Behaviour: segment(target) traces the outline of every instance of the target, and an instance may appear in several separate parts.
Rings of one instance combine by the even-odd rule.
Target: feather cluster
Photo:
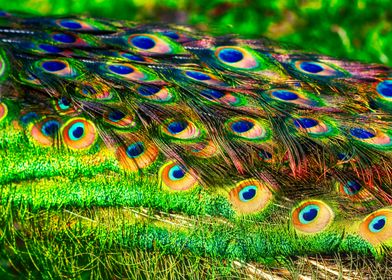
[[[215,207],[204,213],[227,219],[235,224],[253,222],[261,229],[278,224],[275,236],[284,228],[287,238],[299,243],[302,237],[326,244],[319,251],[328,252],[331,244],[320,236],[335,236],[339,243],[345,233],[361,241],[342,243],[340,250],[362,250],[366,244],[377,252],[392,246],[392,68],[342,60],[286,47],[266,39],[246,40],[233,35],[214,37],[194,30],[187,26],[142,24],[79,17],[59,18],[31,18],[4,13],[0,22],[0,81],[0,134],[1,166],[0,182],[5,185],[45,178],[71,176],[83,188],[81,176],[93,177],[110,171],[129,181],[136,180],[140,185],[124,190],[135,196],[147,191],[159,192],[170,201],[181,201],[183,195],[201,208],[215,200]],[[299,253],[283,242],[275,242],[275,254],[290,255]],[[152,199],[132,204],[131,200],[122,200],[123,205],[163,208]],[[171,203],[166,210],[188,214],[194,213],[183,203]],[[228,207],[217,207],[220,201]],[[312,246],[307,253],[317,251]],[[106,205],[101,201],[95,205]]]

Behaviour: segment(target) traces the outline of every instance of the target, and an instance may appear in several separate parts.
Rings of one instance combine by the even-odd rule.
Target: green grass
[[[339,57],[359,60],[367,62],[377,62],[392,65],[392,53],[390,47],[392,43],[392,11],[389,0],[344,0],[306,0],[248,1],[228,0],[176,1],[168,0],[158,1],[122,0],[113,1],[109,0],[60,0],[56,1],[44,0],[17,0],[9,1],[1,0],[1,7],[6,10],[25,12],[34,14],[47,15],[84,14],[93,16],[140,21],[166,21],[196,25],[199,29],[212,31],[217,34],[236,33],[244,37],[258,37],[262,35],[297,45],[304,49],[308,49]]]

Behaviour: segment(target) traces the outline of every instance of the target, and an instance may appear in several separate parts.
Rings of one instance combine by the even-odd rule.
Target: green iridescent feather
[[[33,213],[86,208],[123,209],[127,214],[108,230],[104,224],[70,223],[64,231],[74,232],[81,229],[103,231],[111,241],[133,249],[157,250],[170,254],[180,254],[184,251],[196,256],[272,264],[291,258],[319,254],[327,256],[352,253],[379,258],[391,252],[392,238],[391,178],[392,140],[390,106],[392,95],[391,69],[380,65],[368,65],[284,48],[273,42],[240,39],[235,36],[216,37],[175,26],[141,25],[80,18],[25,18],[7,14],[3,20],[14,23],[1,29],[0,164],[1,206],[11,212],[26,208]],[[53,31],[53,36],[37,28],[37,22]],[[51,227],[55,222],[49,220],[44,227]],[[30,32],[11,32],[19,28]]]

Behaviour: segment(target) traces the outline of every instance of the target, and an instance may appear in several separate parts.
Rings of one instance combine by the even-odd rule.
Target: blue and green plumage
[[[0,166],[1,202],[3,206],[29,207],[32,211],[90,207],[141,207],[150,211],[162,211],[192,219],[191,230],[158,222],[149,224],[137,218],[124,218],[112,234],[118,242],[121,226],[129,233],[127,241],[134,248],[150,248],[178,254],[185,246],[190,253],[204,256],[262,262],[268,260],[315,254],[356,253],[380,256],[391,253],[392,239],[392,181],[391,175],[392,149],[391,107],[391,69],[377,65],[367,65],[284,48],[266,40],[245,40],[230,36],[217,38],[177,26],[140,25],[82,18],[51,19],[29,18],[5,15],[5,26],[1,29]],[[37,22],[47,29],[38,28]]]

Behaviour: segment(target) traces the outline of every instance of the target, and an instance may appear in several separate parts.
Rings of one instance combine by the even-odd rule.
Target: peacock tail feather
[[[185,26],[141,24],[83,17],[39,18],[3,13],[0,22],[0,163],[1,207],[4,217],[19,216],[26,240],[34,233],[52,232],[54,242],[61,242],[64,235],[98,231],[105,237],[99,242],[115,243],[133,250],[159,251],[171,255],[179,254],[275,265],[289,259],[315,255],[328,256],[354,254],[380,260],[392,251],[392,69],[385,66],[348,61],[288,48],[267,39],[247,40],[234,35],[215,37]],[[101,223],[87,217],[61,225],[57,212],[93,209],[105,217]],[[5,254],[12,259],[18,251],[9,252],[11,236],[3,218],[4,230],[0,230]],[[43,210],[48,216],[33,226],[28,222],[27,212],[38,218]],[[111,215],[120,219],[114,224]]]

